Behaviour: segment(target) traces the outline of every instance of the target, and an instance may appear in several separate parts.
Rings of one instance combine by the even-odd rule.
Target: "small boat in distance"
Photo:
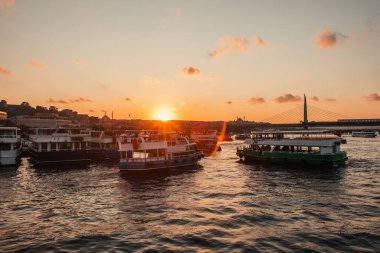
[[[375,131],[354,131],[351,136],[354,137],[372,138],[376,137],[377,135]]]
[[[340,145],[346,143],[345,139],[329,134],[329,131],[321,130],[322,131],[304,130],[302,131],[270,131],[252,132],[252,139],[247,139],[242,147],[237,147],[237,155],[246,161],[257,162],[269,162],[292,163],[325,166],[337,166],[345,163],[348,160],[346,152],[340,150]]]
[[[245,134],[237,134],[234,136],[234,140],[245,140],[250,138],[250,134],[249,134],[243,133]]]
[[[201,150],[205,155],[209,155],[212,154],[217,151],[221,151],[221,147],[218,143],[218,138],[217,131],[207,131],[203,132],[199,132],[191,133],[190,137],[196,144],[199,150]]]
[[[130,131],[119,136],[118,140],[120,156],[120,171],[127,172],[152,171],[156,170],[183,167],[196,165],[203,155],[198,149],[196,144],[188,139],[188,138],[177,133],[163,133],[147,131],[144,132]]]
[[[14,165],[17,164],[21,151],[21,137],[19,133],[19,129],[16,127],[0,127],[0,166]]]

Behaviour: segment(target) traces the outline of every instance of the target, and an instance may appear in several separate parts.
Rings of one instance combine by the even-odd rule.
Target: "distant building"
[[[0,111],[0,120],[7,120],[7,113],[2,111]]]
[[[10,120],[15,124],[18,126],[23,125],[30,127],[42,127],[53,128],[63,126],[75,126],[72,121],[66,118],[58,116],[57,114],[53,113],[37,113],[33,116],[29,116],[25,115],[11,117]]]
[[[101,119],[102,126],[105,128],[110,128],[112,125],[112,119],[111,119],[105,114]]]

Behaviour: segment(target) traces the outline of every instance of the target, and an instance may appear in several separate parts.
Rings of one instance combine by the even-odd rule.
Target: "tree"
[[[50,106],[49,108],[49,112],[54,113],[58,113],[58,108],[54,106]]]

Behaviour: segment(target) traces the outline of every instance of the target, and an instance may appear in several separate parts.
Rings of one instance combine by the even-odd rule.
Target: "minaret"
[[[307,107],[307,103],[306,96],[304,93],[304,118],[303,123],[305,131],[306,130],[308,129],[308,122]]]

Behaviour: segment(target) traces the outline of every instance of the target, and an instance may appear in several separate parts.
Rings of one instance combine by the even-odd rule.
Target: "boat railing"
[[[0,134],[0,138],[18,138],[21,136],[19,135],[13,135],[15,134],[10,135],[4,134]]]
[[[190,157],[195,157],[203,154],[200,152],[196,152],[196,153],[184,155],[175,156],[174,155],[172,159],[168,159],[164,156],[146,158],[142,157],[132,158],[123,158],[119,161],[124,162],[146,162],[159,161],[163,161],[177,159],[184,159]]]

